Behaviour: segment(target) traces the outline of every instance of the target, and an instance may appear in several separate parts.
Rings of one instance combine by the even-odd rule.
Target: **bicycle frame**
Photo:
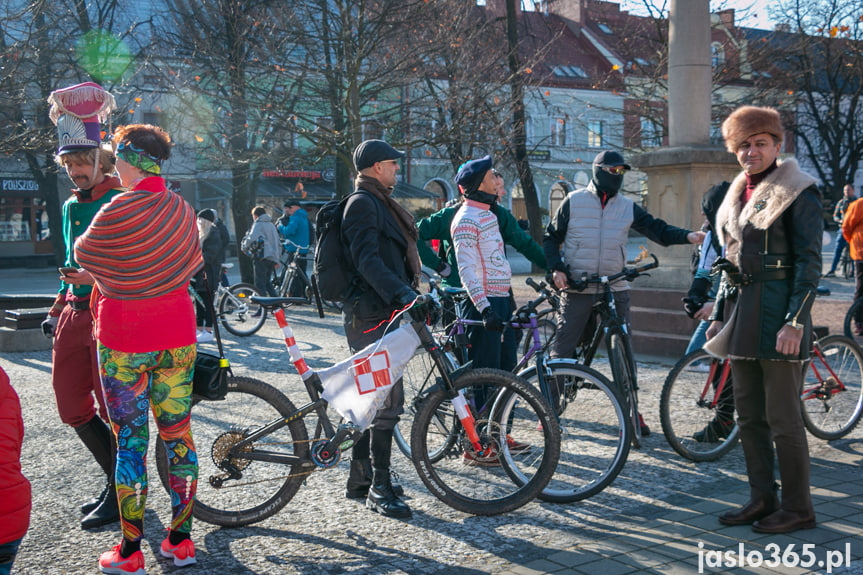
[[[229,455],[249,460],[257,460],[288,465],[308,461],[300,457],[257,450],[249,451],[244,450],[259,439],[277,431],[294,420],[300,419],[313,412],[318,416],[318,423],[312,442],[311,460],[322,469],[337,464],[341,452],[352,447],[363,432],[352,424],[342,424],[336,430],[327,414],[328,402],[321,397],[323,387],[318,374],[309,368],[297,346],[283,309],[279,308],[274,314],[284,335],[291,360],[301,377],[311,402],[299,408],[287,417],[274,420],[236,444],[229,450]],[[461,394],[453,391],[453,378],[461,371],[450,372],[445,364],[442,351],[425,324],[412,322],[422,344],[432,358],[440,376],[440,384],[452,393],[452,401],[467,436],[479,456],[487,455],[491,447],[490,443],[483,445],[471,414],[465,407],[465,399]],[[291,305],[305,302],[300,298],[257,298],[263,306],[275,301]]]
[[[545,360],[545,356],[542,352],[542,345],[539,334],[536,308],[551,297],[551,294],[544,289],[544,282],[541,286],[528,277],[528,284],[540,291],[540,297],[523,306],[516,314],[516,318],[506,323],[514,329],[528,329],[532,335],[533,342],[530,348],[517,363],[512,372],[519,373],[528,366],[529,361],[535,357],[537,366],[537,373],[540,385],[540,391],[551,406],[552,398],[545,377],[545,372],[541,368]],[[466,361],[468,344],[466,330],[467,326],[483,326],[483,322],[479,320],[472,320],[456,317],[446,338],[447,344],[451,343],[457,348],[464,369],[468,368],[472,362]],[[490,411],[488,404],[474,407],[479,415],[481,415],[493,410],[493,405]],[[443,293],[453,299],[451,294]],[[528,317],[523,317],[526,312]]]
[[[818,383],[802,390],[800,402],[815,399],[822,399],[842,392],[847,389],[824,357],[816,339],[811,348],[811,356],[804,369],[812,369],[815,378]],[[712,362],[710,366],[708,377],[697,404],[700,407],[714,408],[728,380],[730,373],[730,360],[725,359]],[[713,381],[717,381],[712,399],[708,403],[707,399]],[[815,360],[829,374],[829,378],[823,378]],[[719,372],[719,379],[715,380],[717,372]]]

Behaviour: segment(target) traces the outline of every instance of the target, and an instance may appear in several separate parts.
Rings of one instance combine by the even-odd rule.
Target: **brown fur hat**
[[[742,106],[731,113],[722,125],[722,133],[728,152],[736,153],[741,144],[750,137],[757,134],[768,133],[777,138],[781,144],[784,139],[784,131],[779,113],[773,107]]]

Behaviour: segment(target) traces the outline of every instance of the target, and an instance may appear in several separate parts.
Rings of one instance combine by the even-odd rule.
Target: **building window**
[[[566,137],[566,119],[561,117],[553,118],[550,119],[550,145],[555,146],[566,146],[567,142]]]
[[[662,142],[662,131],[651,118],[641,118],[641,144],[643,148],[649,148],[661,146]]]
[[[712,58],[711,62],[714,69],[723,67],[725,63],[725,58],[724,49],[721,44],[717,42],[713,42],[711,45]]]
[[[604,146],[604,122],[600,120],[593,120],[588,122],[588,147],[593,148],[600,148]]]

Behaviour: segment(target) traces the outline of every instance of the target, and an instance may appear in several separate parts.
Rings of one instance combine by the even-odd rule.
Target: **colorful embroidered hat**
[[[100,86],[92,82],[87,82],[51,92],[47,101],[51,105],[50,117],[57,127],[59,139],[58,155],[84,149],[98,148],[101,144],[100,123],[105,121],[116,107],[114,97]]]

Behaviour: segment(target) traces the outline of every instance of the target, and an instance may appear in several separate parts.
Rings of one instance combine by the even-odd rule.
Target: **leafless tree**
[[[785,112],[787,127],[795,137],[798,155],[808,158],[808,164],[835,199],[841,196],[841,190],[846,183],[852,182],[863,158],[863,7],[854,0],[821,0],[815,1],[785,0],[777,5],[773,16],[781,18],[782,25],[771,33],[752,38],[750,49],[753,60],[754,81],[760,101],[773,105]]]
[[[74,83],[96,79],[110,88],[121,83],[136,54],[129,50],[127,59],[116,58],[116,53],[99,43],[99,38],[109,38],[111,47],[121,46],[130,29],[122,20],[117,0],[99,0],[88,2],[81,0],[37,0],[30,2],[8,2],[0,13],[0,123],[3,127],[0,152],[10,157],[22,157],[44,196],[54,254],[57,263],[65,259],[60,210],[61,202],[58,192],[58,174],[53,158],[57,145],[57,133],[48,116],[47,98],[51,91]]]

